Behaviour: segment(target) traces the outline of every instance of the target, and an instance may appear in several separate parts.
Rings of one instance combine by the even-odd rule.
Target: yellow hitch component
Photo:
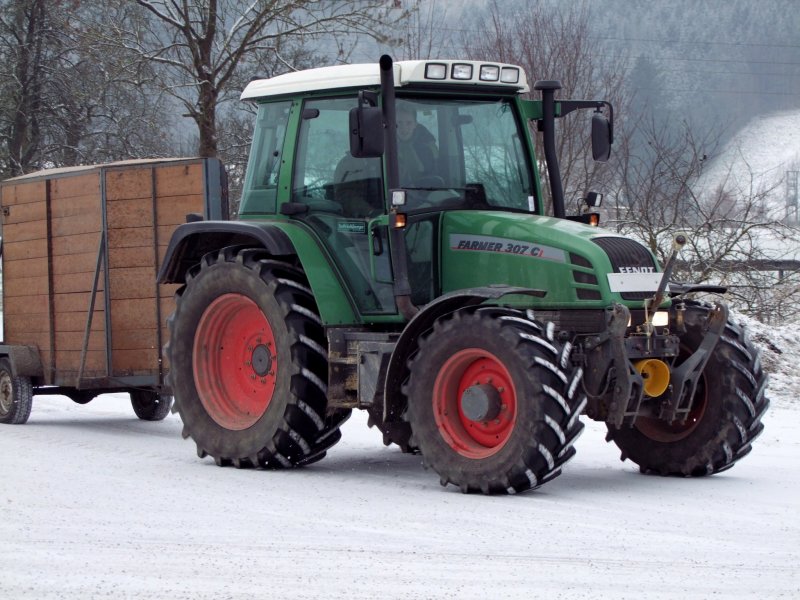
[[[643,359],[635,363],[634,366],[644,379],[644,392],[647,396],[655,398],[663,394],[666,390],[669,384],[670,378],[670,370],[668,365],[660,359]]]

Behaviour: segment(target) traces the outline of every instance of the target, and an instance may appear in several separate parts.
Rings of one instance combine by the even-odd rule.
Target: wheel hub
[[[259,377],[264,377],[269,373],[272,367],[272,356],[266,345],[260,343],[253,351],[251,359],[251,364],[254,371]]]
[[[441,365],[432,390],[434,417],[440,433],[448,445],[462,456],[473,459],[484,459],[498,452],[507,443],[515,429],[517,410],[516,391],[512,377],[499,358],[486,350],[479,348],[468,348],[456,352]]]
[[[0,377],[0,414],[6,415],[11,411],[13,404],[13,388],[11,378],[4,372]]]
[[[483,422],[493,420],[499,415],[502,404],[501,396],[495,387],[489,384],[480,384],[478,385],[473,385],[464,390],[460,400],[461,409],[465,417],[471,421],[476,422]]]

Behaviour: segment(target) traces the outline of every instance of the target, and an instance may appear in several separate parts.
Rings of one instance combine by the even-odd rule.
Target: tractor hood
[[[568,220],[519,213],[474,211],[453,211],[443,214],[441,225],[442,287],[443,292],[498,283],[547,290],[547,294],[541,302],[543,306],[568,306],[584,308],[606,306],[613,301],[639,306],[642,298],[653,294],[649,290],[629,286],[621,293],[618,278],[648,282],[657,280],[658,265],[653,255],[640,243],[606,231]]]

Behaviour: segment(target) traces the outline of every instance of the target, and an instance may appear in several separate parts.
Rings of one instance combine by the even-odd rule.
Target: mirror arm
[[[593,108],[599,113],[603,107],[607,107],[609,111],[609,143],[613,145],[613,125],[614,121],[613,112],[613,105],[606,101],[582,100],[561,100],[557,102],[557,118],[563,117],[575,110]]]

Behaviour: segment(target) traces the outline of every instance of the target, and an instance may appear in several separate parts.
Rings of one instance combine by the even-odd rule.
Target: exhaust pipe
[[[385,158],[387,182],[387,193],[391,196],[392,190],[399,188],[399,173],[397,152],[395,106],[395,94],[393,72],[393,59],[387,55],[382,55],[379,61],[383,117],[385,129]],[[405,230],[394,226],[394,213],[391,213],[389,230],[391,259],[394,276],[394,294],[397,307],[403,317],[409,320],[419,312],[419,308],[415,306],[411,300],[411,290],[408,273],[407,255],[405,235]],[[387,204],[391,207],[391,198],[387,198]]]

